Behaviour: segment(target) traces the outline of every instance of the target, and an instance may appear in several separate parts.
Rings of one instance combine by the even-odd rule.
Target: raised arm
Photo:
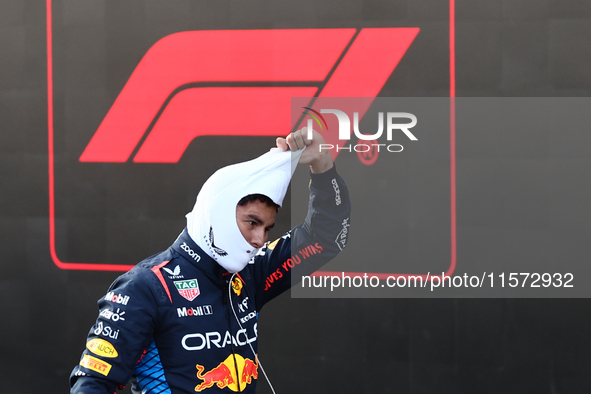
[[[267,302],[301,280],[302,275],[308,275],[317,270],[343,250],[347,242],[350,223],[350,204],[348,191],[344,182],[337,172],[331,156],[327,151],[320,152],[319,146],[325,141],[319,133],[314,132],[312,139],[309,139],[305,128],[286,137],[277,139],[277,148],[284,150],[288,148],[297,149],[307,146],[300,159],[299,164],[310,166],[310,196],[307,215],[305,221],[262,249],[251,268],[257,282],[258,292],[257,296],[259,308]]]

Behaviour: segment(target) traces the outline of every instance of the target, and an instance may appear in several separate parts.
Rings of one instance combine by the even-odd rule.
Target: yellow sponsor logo
[[[232,281],[231,286],[236,295],[240,296],[243,286],[243,284],[241,280],[239,278],[235,277]]]
[[[84,355],[83,359],[80,361],[80,365],[86,368],[97,372],[105,376],[108,375],[112,366],[111,365],[101,360],[89,355]]]
[[[88,350],[95,354],[108,358],[115,358],[118,356],[118,352],[111,343],[105,340],[99,338],[95,338],[87,342],[86,346]]]

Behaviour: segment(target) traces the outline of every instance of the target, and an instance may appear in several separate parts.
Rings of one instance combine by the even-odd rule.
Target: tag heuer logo
[[[191,280],[174,281],[174,284],[181,296],[190,301],[196,298],[200,293],[198,284],[197,279],[189,279]]]

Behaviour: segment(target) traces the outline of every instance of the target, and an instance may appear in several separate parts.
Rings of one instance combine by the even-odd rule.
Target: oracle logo
[[[137,66],[80,157],[80,162],[127,162],[134,153],[133,163],[177,163],[189,145],[195,138],[206,135],[227,136],[276,136],[279,132],[295,126],[291,118],[290,105],[291,97],[375,97],[379,92],[419,32],[419,28],[400,28],[239,30],[191,31],[177,33],[164,37],[151,47]],[[265,124],[276,126],[270,127],[261,124],[261,108],[265,109]],[[327,143],[339,145],[338,139],[329,137]],[[359,118],[366,112],[360,111]]]

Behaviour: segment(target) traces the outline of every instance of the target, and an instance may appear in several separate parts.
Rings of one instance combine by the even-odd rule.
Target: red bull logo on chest
[[[221,363],[216,367],[211,370],[203,373],[205,369],[202,365],[196,364],[197,372],[196,376],[203,381],[195,387],[195,392],[200,392],[215,385],[220,389],[227,388],[235,392],[243,391],[247,384],[252,383],[253,379],[258,379],[258,365],[253,361],[238,354],[231,354]]]

